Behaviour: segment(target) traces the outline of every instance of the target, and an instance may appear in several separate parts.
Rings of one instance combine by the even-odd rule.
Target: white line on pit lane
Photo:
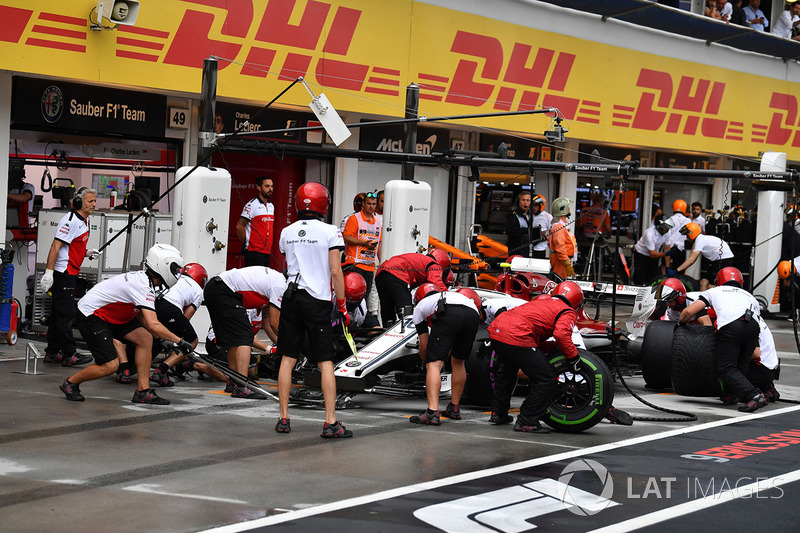
[[[139,484],[122,488],[125,490],[136,492],[142,492],[150,494],[158,494],[168,496],[212,501],[226,503],[240,504],[247,505],[249,502],[235,499],[221,498],[201,495],[185,494],[155,490],[155,488],[160,487],[160,485],[154,484]]]
[[[560,444],[544,441],[538,441],[527,438],[519,438],[495,437],[475,434],[471,434],[471,438],[480,438],[494,440],[499,440],[533,444],[540,446],[549,446],[576,449],[583,448],[580,446],[575,446]],[[439,429],[434,430],[436,434],[448,434],[463,437],[464,433],[445,431]],[[422,428],[412,428],[411,431],[422,431],[433,432]]]
[[[800,406],[790,407],[705,423],[697,426],[680,428],[653,435],[646,435],[630,439],[552,455],[512,464],[457,475],[388,490],[376,493],[324,504],[314,507],[262,518],[251,521],[228,525],[207,530],[203,533],[236,533],[300,519],[407,495],[482,478],[582,456],[589,455],[679,435],[683,435],[736,423],[799,411]]]

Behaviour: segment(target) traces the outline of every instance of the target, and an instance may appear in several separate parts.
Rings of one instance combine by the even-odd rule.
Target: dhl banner
[[[420,113],[430,116],[555,107],[566,117],[571,138],[669,149],[694,150],[752,157],[765,150],[787,151],[790,160],[800,160],[800,129],[797,97],[800,84],[630,50],[481,17],[409,0],[141,0],[136,25],[95,32],[89,28],[89,13],[97,4],[92,0],[3,0],[0,5],[0,68],[22,73],[149,90],[200,94],[202,61],[212,55],[220,57],[217,97],[268,102],[292,80],[302,75],[318,93],[324,91],[338,111],[403,116],[406,85],[415,81],[420,87]],[[544,115],[477,119],[473,124],[540,135],[550,124]],[[311,98],[299,84],[278,103],[306,106]]]

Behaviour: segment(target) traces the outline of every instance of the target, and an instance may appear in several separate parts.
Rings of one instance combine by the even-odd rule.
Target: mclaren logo
[[[390,138],[383,138],[376,148],[376,151],[395,152],[404,152],[403,141]],[[416,144],[416,153],[419,154],[430,155],[437,141],[437,135],[431,135],[424,141]]]
[[[492,532],[515,533],[532,530],[537,527],[532,519],[565,510],[581,516],[589,516],[620,504],[610,499],[613,493],[613,482],[607,470],[596,461],[580,459],[570,463],[562,472],[558,480],[546,479],[501,489],[421,508],[413,513],[416,518],[443,531],[467,533],[488,533]],[[579,472],[584,473],[579,477],[596,476],[602,485],[600,496],[574,486],[573,476]]]

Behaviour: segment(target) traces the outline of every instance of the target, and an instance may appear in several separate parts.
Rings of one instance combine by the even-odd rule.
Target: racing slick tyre
[[[643,338],[641,354],[642,373],[646,384],[649,388],[661,389],[670,388],[672,384],[671,379],[672,351],[673,333],[676,327],[676,322],[666,321],[654,321],[648,325]]]
[[[722,392],[716,378],[715,361],[715,350],[716,344],[713,328],[699,325],[688,325],[675,328],[672,343],[671,383],[677,395],[698,397],[709,396],[719,396]]]
[[[571,366],[562,354],[557,353],[549,360],[558,372],[558,387],[548,406],[548,411],[542,421],[557,431],[575,433],[591,428],[604,418],[613,402],[614,396],[613,376],[605,363],[596,355],[579,347],[578,352],[581,360],[578,375],[573,374]]]
[[[476,340],[473,351],[470,356],[465,362],[467,377],[465,388],[461,403],[465,405],[490,408],[493,401],[495,356],[487,337],[486,342],[482,340]]]

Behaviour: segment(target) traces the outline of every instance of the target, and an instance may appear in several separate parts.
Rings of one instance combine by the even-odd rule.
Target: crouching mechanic
[[[411,423],[430,425],[440,425],[440,413],[438,408],[439,396],[441,388],[441,372],[445,362],[451,355],[452,375],[451,401],[441,415],[456,420],[461,419],[459,405],[466,381],[465,360],[469,357],[480,322],[481,299],[474,290],[464,287],[451,291],[439,292],[432,283],[424,283],[416,290],[414,298],[416,302],[413,315],[413,322],[418,333],[420,355],[426,366],[426,393],[428,404],[427,410],[418,416],[413,416],[409,419]]]
[[[151,366],[153,337],[176,343],[179,350],[187,355],[192,349],[192,344],[169,331],[158,319],[155,310],[155,286],[164,285],[168,287],[175,285],[183,259],[180,252],[172,246],[157,243],[148,251],[144,263],[144,270],[117,275],[94,286],[78,303],[77,324],[95,362],[64,381],[60,388],[69,401],[85,401],[78,386],[83,382],[102,378],[115,372],[119,364],[114,340],[135,344],[138,387],[132,398],[133,403],[168,405],[169,401],[158,396],[149,386],[149,371]]]
[[[685,286],[678,278],[667,278],[661,283],[656,291],[655,297],[659,303],[650,318],[668,321],[678,321],[683,310],[696,301],[700,293],[687,293]],[[712,326],[712,322],[704,307],[694,315],[692,322],[705,326]]]
[[[767,405],[768,401],[762,392],[747,379],[746,374],[752,357],[759,344],[760,326],[760,306],[753,296],[742,288],[743,279],[739,270],[733,267],[723,267],[717,275],[715,287],[701,293],[696,301],[683,310],[680,317],[680,324],[686,324],[698,313],[708,306],[713,308],[716,314],[716,337],[717,341],[716,358],[717,373],[722,380],[726,390],[742,401],[747,404],[738,408],[740,412],[752,412]]]
[[[555,287],[551,295],[542,295],[531,301],[500,314],[489,326],[489,336],[500,366],[496,374],[492,412],[489,422],[500,425],[511,423],[514,418],[508,415],[512,395],[517,379],[517,375],[520,370],[530,379],[530,393],[521,405],[520,412],[513,429],[520,432],[539,433],[549,433],[550,429],[541,427],[539,420],[545,416],[548,403],[556,387],[557,372],[540,347],[550,337],[554,337],[556,345],[576,372],[580,358],[572,339],[573,331],[577,321],[576,311],[583,304],[583,292],[575,282],[565,281]]]
[[[189,263],[182,268],[177,281],[174,285],[157,297],[155,304],[155,308],[158,320],[173,333],[191,343],[193,349],[197,347],[198,335],[189,321],[203,301],[203,290],[208,278],[206,269],[200,263]],[[162,387],[170,387],[175,384],[168,377],[168,370],[188,357],[179,351],[171,351],[168,356],[153,372],[150,377],[150,381]]]
[[[231,269],[211,279],[204,288],[204,296],[218,345],[227,349],[228,367],[242,375],[247,375],[250,362],[254,336],[247,309],[260,309],[265,306],[269,306],[268,318],[272,331],[277,331],[280,319],[283,294],[286,288],[286,280],[282,274],[268,267],[260,266],[252,266],[239,269]],[[234,384],[231,397],[264,400],[266,396],[245,386]],[[277,339],[273,332],[270,338],[274,343]]]
[[[449,255],[444,251],[439,249],[435,249],[427,254],[415,253],[409,253],[393,256],[382,263],[376,275],[375,282],[380,301],[382,324],[387,328],[397,320],[403,308],[412,305],[411,291],[417,288],[426,282],[432,283],[438,291],[446,291],[445,281],[448,275],[451,262]]]

